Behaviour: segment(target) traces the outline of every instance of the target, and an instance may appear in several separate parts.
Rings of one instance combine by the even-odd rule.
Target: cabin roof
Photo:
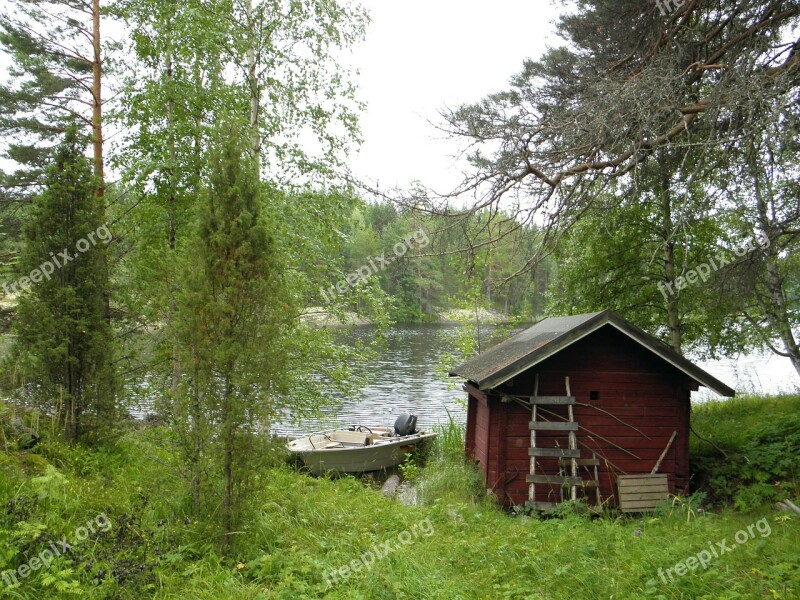
[[[452,369],[448,375],[466,379],[476,384],[479,389],[491,389],[527,370],[601,328],[609,326],[618,330],[698,383],[723,396],[734,397],[735,391],[676,352],[664,343],[635,326],[610,310],[573,316],[548,318],[494,346],[472,359]]]

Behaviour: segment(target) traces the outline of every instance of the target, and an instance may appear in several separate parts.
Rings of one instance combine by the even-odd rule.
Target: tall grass
[[[464,429],[451,421],[440,426],[430,459],[421,471],[423,506],[406,506],[391,500],[352,477],[314,478],[282,466],[263,469],[251,498],[252,513],[237,535],[237,555],[221,558],[211,541],[219,536],[183,515],[188,489],[180,477],[181,459],[171,449],[168,432],[155,429],[130,432],[114,448],[103,450],[69,447],[51,439],[29,452],[0,452],[0,571],[19,567],[54,540],[72,539],[77,528],[103,511],[113,528],[75,545],[74,552],[24,578],[11,590],[0,579],[0,597],[29,598],[289,599],[302,598],[459,599],[666,598],[758,598],[787,599],[800,596],[800,518],[775,512],[768,503],[750,510],[692,511],[593,520],[574,515],[548,520],[508,516],[489,500],[481,500],[482,475],[463,455]],[[737,534],[762,519],[770,524],[770,535],[756,535],[714,559],[707,567],[676,576],[674,566],[723,540],[730,546]],[[719,424],[718,442],[747,449],[754,432],[737,432],[722,407],[713,407],[714,414],[697,427],[710,436]],[[729,410],[749,428],[762,426],[756,407],[733,405]],[[386,543],[394,550],[365,567],[361,557]],[[338,582],[324,576],[359,563],[363,565]],[[790,410],[792,403],[774,406],[776,422]],[[415,526],[425,521],[430,535],[412,535]],[[673,580],[662,581],[658,571],[672,568]]]
[[[483,475],[479,468],[465,457],[465,426],[455,422],[448,410],[448,423],[434,425],[433,429],[438,435],[434,439],[430,457],[420,475],[418,486],[418,502],[427,505],[442,502],[464,504],[473,504],[484,500]]]
[[[769,398],[743,397],[723,402],[710,402],[693,406],[692,427],[703,439],[692,436],[690,448],[694,487],[707,493],[716,504],[733,504],[742,510],[794,496],[800,489],[800,396],[789,395]]]
[[[0,333],[0,362],[8,355],[10,351],[13,344],[13,339],[12,334]]]
[[[433,443],[433,455],[437,458],[443,458],[447,457],[455,459],[464,456],[466,433],[466,426],[455,422],[450,412],[446,408],[448,419],[447,423],[434,425],[432,429],[438,434]]]

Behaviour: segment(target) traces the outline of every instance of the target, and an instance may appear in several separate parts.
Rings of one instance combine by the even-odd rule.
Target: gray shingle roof
[[[734,390],[701,369],[660,341],[626,321],[610,310],[600,312],[546,319],[487,350],[474,358],[452,369],[449,374],[472,381],[481,389],[493,388],[569,346],[574,342],[604,326],[614,327],[696,381],[723,396],[731,397],[735,394]]]

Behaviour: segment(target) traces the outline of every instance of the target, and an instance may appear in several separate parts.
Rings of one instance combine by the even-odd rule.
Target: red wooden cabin
[[[546,319],[453,369],[450,374],[467,380],[464,389],[469,393],[465,452],[482,466],[486,483],[503,503],[545,508],[570,497],[572,488],[594,505],[599,501],[612,506],[617,504],[616,476],[649,473],[667,448],[658,472],[666,474],[670,493],[687,493],[689,482],[689,454],[690,392],[702,385],[723,396],[733,397],[734,391],[651,336],[609,310],[597,313]]]

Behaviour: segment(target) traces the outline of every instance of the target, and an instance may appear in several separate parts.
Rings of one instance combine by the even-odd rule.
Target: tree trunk
[[[764,251],[765,259],[765,280],[766,293],[760,294],[756,290],[756,295],[772,331],[776,332],[784,346],[785,354],[789,359],[796,371],[800,376],[800,349],[794,335],[785,293],[784,279],[778,267],[781,251],[779,245],[771,243]],[[750,151],[750,166],[752,170],[759,225],[764,234],[768,236],[775,229],[770,215],[775,213],[770,205],[771,191],[765,196],[760,175],[760,169],[754,157],[756,149],[751,146]]]
[[[665,290],[671,293],[664,293],[666,305],[666,309],[670,334],[670,345],[677,353],[682,354],[682,335],[679,309],[678,304],[678,292],[675,288],[676,275],[674,249],[674,227],[672,222],[671,203],[671,189],[669,175],[665,173],[662,176],[661,202],[662,212],[662,238],[664,258],[664,278]]]
[[[249,36],[247,48],[248,80],[250,99],[250,106],[249,119],[251,146],[256,162],[260,170],[260,150],[261,150],[259,129],[260,121],[259,108],[260,110],[260,92],[258,82],[257,63],[255,46],[256,34],[255,30],[256,26],[254,17],[253,0],[247,0],[246,8],[247,24]]]
[[[201,430],[202,416],[200,392],[199,369],[195,368],[190,414],[192,422],[192,446],[191,461],[192,477],[191,488],[193,515],[195,520],[199,520],[201,515],[202,498],[201,489],[201,483],[202,479],[201,466],[202,431]]]
[[[93,153],[94,173],[98,180],[96,195],[98,199],[103,199],[105,194],[104,167],[102,119],[102,67],[100,27],[100,0],[92,0],[93,26],[92,30],[93,56],[92,68],[93,124]]]
[[[176,227],[176,168],[177,164],[176,135],[174,129],[173,69],[173,63],[171,31],[171,23],[167,23],[167,58],[165,75],[167,88],[167,124],[169,135],[169,164],[167,169],[168,181],[168,246],[172,256],[170,260],[174,261],[174,252],[176,248],[176,240],[177,236]],[[173,400],[177,399],[181,373],[181,366],[178,351],[178,344],[176,340],[173,352],[171,389]],[[172,308],[172,315],[176,313],[177,309],[173,295]]]
[[[234,521],[233,516],[233,475],[234,439],[235,431],[232,406],[232,394],[230,381],[226,376],[222,406],[222,417],[223,473],[224,487],[222,507],[223,545],[227,550],[231,546]]]

